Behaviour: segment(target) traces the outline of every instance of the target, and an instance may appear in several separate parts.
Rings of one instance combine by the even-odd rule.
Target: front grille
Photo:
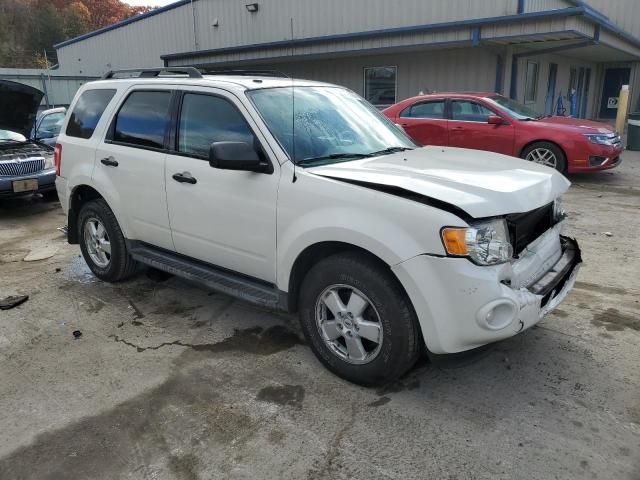
[[[516,255],[520,254],[526,247],[555,224],[553,216],[553,202],[535,210],[523,213],[507,215],[506,219],[511,241]]]
[[[38,172],[44,169],[45,165],[45,159],[41,157],[36,157],[34,158],[4,160],[0,160],[0,176],[19,176],[31,174]]]

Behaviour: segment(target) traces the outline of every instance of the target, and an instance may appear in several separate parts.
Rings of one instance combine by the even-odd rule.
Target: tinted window
[[[254,136],[243,116],[233,104],[224,98],[209,95],[191,94],[185,94],[183,98],[178,138],[178,151],[204,157],[208,157],[209,148],[212,142],[226,141],[245,142],[253,145]]]
[[[374,105],[379,106],[388,106],[396,103],[396,67],[374,67],[370,68],[365,68],[365,98]]]
[[[119,142],[146,147],[163,148],[165,131],[169,120],[169,107],[171,96],[170,92],[135,91],[129,95],[118,113],[116,119],[113,140]]]
[[[430,118],[443,119],[444,117],[445,104],[444,99],[440,101],[424,102],[415,104],[407,108],[401,113],[401,117],[410,118]]]
[[[84,91],[76,103],[70,117],[66,130],[66,135],[81,138],[87,139],[91,137],[106,107],[115,94],[116,89],[96,89]]]
[[[452,119],[462,121],[483,122],[487,122],[489,116],[494,115],[494,112],[480,104],[472,101],[454,100],[452,103]]]

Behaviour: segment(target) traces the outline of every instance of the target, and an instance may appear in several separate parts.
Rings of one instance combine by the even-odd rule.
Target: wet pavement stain
[[[203,344],[193,344],[177,340],[170,342],[164,342],[158,345],[145,347],[130,342],[116,335],[109,335],[115,342],[122,343],[141,352],[149,350],[157,350],[169,346],[178,346],[187,347],[196,352],[218,353],[232,351],[237,351],[259,355],[270,355],[303,343],[296,334],[283,325],[276,325],[264,330],[260,327],[254,327],[240,330],[236,328],[233,335],[217,343]]]
[[[420,387],[420,380],[416,378],[409,378],[397,381],[386,385],[377,389],[376,393],[381,396],[386,395],[390,393],[398,393],[407,390],[414,390]]]
[[[255,434],[260,421],[245,413],[237,406],[222,402],[218,393],[230,379],[222,372],[214,372],[208,367],[175,373],[159,386],[149,389],[103,413],[82,419],[61,429],[42,433],[29,445],[17,449],[0,460],[0,479],[44,480],[49,479],[124,478],[132,472],[138,472],[141,478],[153,478],[148,472],[169,471],[181,479],[190,480],[197,478],[198,463],[194,451],[186,451],[176,458],[171,445],[188,445],[194,441],[198,445],[234,449],[239,448]]]
[[[305,391],[303,387],[299,385],[283,385],[281,386],[269,386],[261,389],[258,393],[256,397],[257,400],[272,403],[283,406],[291,406],[299,408],[301,407],[304,399]]]
[[[190,317],[195,310],[202,307],[202,305],[190,306],[186,306],[176,300],[173,300],[166,305],[155,309],[155,310],[150,313],[161,315],[180,315],[184,317]]]
[[[597,293],[621,295],[627,295],[628,291],[622,288],[608,286],[604,286],[592,283],[586,282],[576,281],[574,286],[576,289],[583,290],[592,291]]]
[[[598,312],[593,315],[592,324],[597,326],[601,326],[610,331],[622,331],[626,328],[638,331],[640,331],[640,317],[630,315],[620,312],[614,308],[609,308],[603,312]]]
[[[171,455],[168,465],[170,469],[176,476],[177,480],[198,480],[197,470],[198,464],[198,460],[196,456],[192,454],[186,454],[182,455]]]

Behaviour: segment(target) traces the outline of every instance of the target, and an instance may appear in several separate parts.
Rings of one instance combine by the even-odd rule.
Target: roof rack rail
[[[273,70],[253,70],[231,69],[199,69],[203,74],[208,75],[230,75],[253,76],[268,76],[275,77],[290,78],[289,75],[279,71]]]
[[[196,67],[165,67],[163,68],[149,68],[127,69],[109,71],[102,76],[102,79],[112,79],[116,75],[123,73],[134,73],[139,72],[138,78],[151,78],[158,77],[161,73],[178,74],[186,74],[190,78],[203,78],[201,73]]]

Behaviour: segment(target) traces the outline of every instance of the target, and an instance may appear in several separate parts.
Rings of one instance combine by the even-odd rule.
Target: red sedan
[[[394,122],[399,125],[419,144],[449,146],[492,151],[541,163],[567,173],[587,172],[613,168],[620,164],[623,148],[620,137],[609,125],[582,119],[559,116],[548,116],[540,115],[527,107],[500,95],[492,93],[441,93],[414,97],[398,103],[386,109],[383,113]]]

